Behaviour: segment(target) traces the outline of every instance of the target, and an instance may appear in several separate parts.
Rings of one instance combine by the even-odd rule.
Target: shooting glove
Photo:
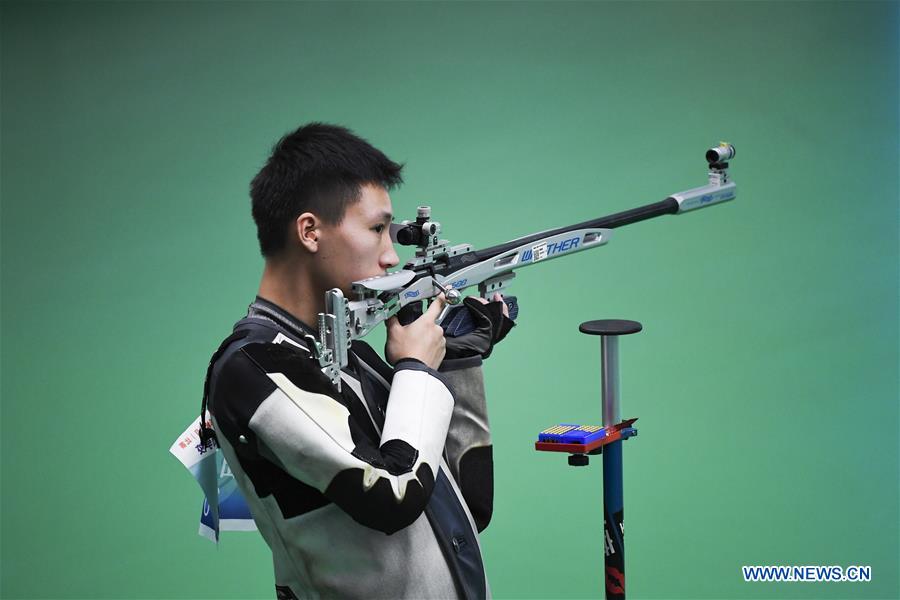
[[[446,351],[445,360],[472,357],[478,355],[485,359],[489,357],[495,344],[501,341],[515,324],[513,320],[503,315],[503,301],[494,301],[483,304],[473,297],[466,297],[463,302],[475,324],[475,330],[458,337],[446,336]]]

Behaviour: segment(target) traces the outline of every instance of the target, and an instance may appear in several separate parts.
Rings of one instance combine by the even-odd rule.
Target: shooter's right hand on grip
[[[387,338],[385,346],[385,355],[389,363],[394,364],[405,359],[415,359],[436,370],[445,356],[446,344],[442,328],[434,322],[446,305],[444,295],[440,294],[432,302],[428,309],[419,318],[405,326],[401,325],[397,317],[392,317],[386,321],[387,331]]]

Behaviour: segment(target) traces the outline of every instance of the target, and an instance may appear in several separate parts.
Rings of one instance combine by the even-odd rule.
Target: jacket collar
[[[318,338],[317,331],[313,328],[295,317],[284,309],[274,303],[267,300],[257,295],[255,300],[248,308],[247,317],[262,317],[273,321],[286,329],[300,339],[302,339],[308,334]]]

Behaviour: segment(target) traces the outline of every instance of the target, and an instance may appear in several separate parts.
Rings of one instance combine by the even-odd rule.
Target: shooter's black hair
[[[328,224],[339,224],[347,207],[359,200],[361,185],[376,184],[388,190],[402,183],[401,172],[403,165],[392,161],[376,148],[344,127],[314,122],[303,126],[283,137],[274,147],[270,157],[251,183],[252,216],[256,224],[261,253],[265,257],[275,256],[283,250],[287,242],[289,227],[302,212],[312,212]]]

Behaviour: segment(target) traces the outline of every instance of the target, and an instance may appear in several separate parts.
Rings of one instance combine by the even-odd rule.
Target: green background
[[[207,359],[254,296],[262,266],[249,213],[248,184],[277,138],[302,123],[317,119],[347,125],[405,165],[406,184],[392,195],[397,216],[410,219],[417,204],[431,204],[450,241],[480,246],[642,205],[705,182],[705,148],[727,139],[739,149],[731,168],[739,199],[723,206],[620,228],[605,248],[521,271],[512,289],[521,299],[520,324],[486,365],[496,461],[496,516],[481,540],[492,588],[497,598],[581,598],[601,595],[601,468],[570,469],[563,458],[533,451],[537,431],[558,422],[599,420],[599,343],[576,332],[582,320],[625,317],[643,322],[645,330],[621,341],[622,416],[639,416],[640,436],[624,446],[628,592],[634,598],[897,598],[898,582],[898,3],[212,3],[2,3],[2,597],[239,598],[274,596],[270,554],[258,534],[227,533],[218,548],[195,534],[202,495],[167,448],[197,414]],[[740,566],[757,564],[872,566],[871,583],[743,583]]]

